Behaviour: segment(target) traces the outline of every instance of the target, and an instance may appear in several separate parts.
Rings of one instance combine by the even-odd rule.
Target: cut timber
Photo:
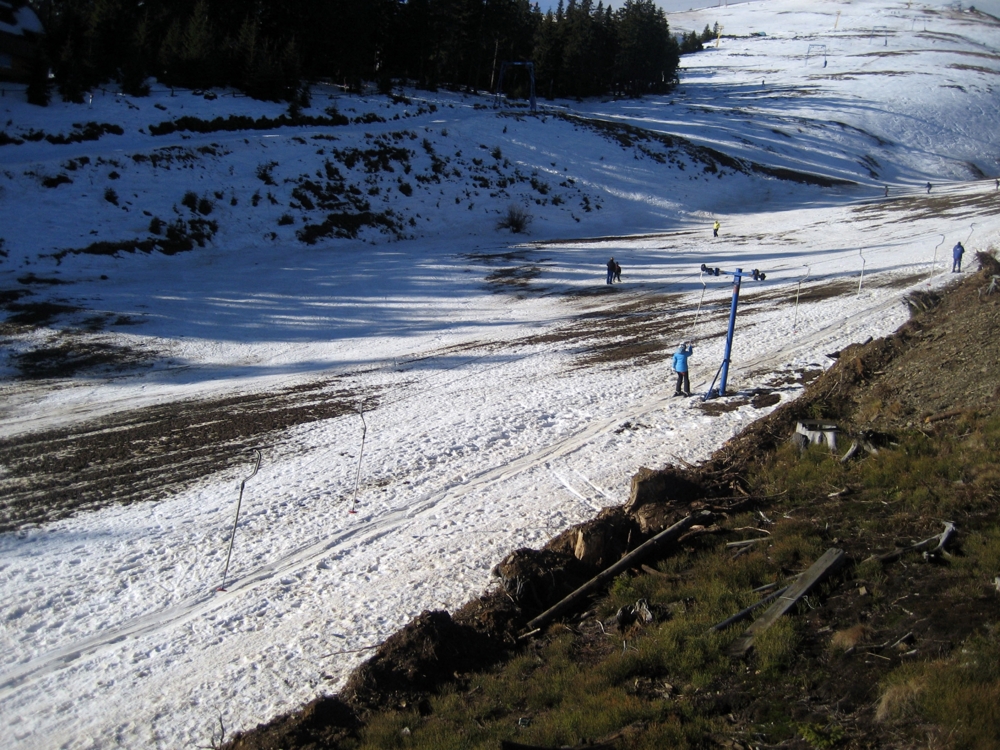
[[[709,633],[719,631],[748,617],[758,608],[767,604],[783,594],[789,587],[786,586],[772,593],[755,603],[735,614],[723,621],[711,627],[708,631]]]
[[[782,615],[790,609],[816,585],[843,563],[846,557],[842,549],[830,548],[789,587],[787,591],[756,620],[750,625],[742,636],[733,643],[729,650],[731,656],[742,656],[752,647],[756,635],[768,629]]]
[[[638,564],[658,549],[662,544],[677,539],[694,521],[694,516],[687,516],[675,524],[653,537],[611,566],[580,587],[556,604],[526,624],[529,630],[541,628],[570,609],[582,599],[620,573]]]

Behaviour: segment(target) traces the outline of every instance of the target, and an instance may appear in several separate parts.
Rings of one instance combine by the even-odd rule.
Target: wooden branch
[[[896,548],[890,552],[879,555],[873,555],[867,558],[865,562],[876,560],[883,563],[893,561],[897,559],[908,552],[921,550],[930,546],[934,541],[939,542],[933,551],[941,553],[948,556],[944,548],[957,529],[952,522],[945,522],[945,529],[939,534],[931,537],[904,548]]]
[[[620,573],[639,564],[665,543],[676,540],[695,521],[694,516],[689,515],[647,541],[593,578],[547,610],[527,623],[527,628],[531,630],[541,628],[570,609],[586,596]]]
[[[639,567],[646,573],[657,577],[664,578],[674,578],[671,575],[663,572],[646,564],[643,564]]]
[[[923,421],[925,423],[931,423],[942,420],[961,415],[966,410],[962,409],[952,409],[932,415],[926,416]]]
[[[789,587],[787,591],[772,604],[763,615],[752,623],[741,637],[734,642],[728,652],[733,656],[743,656],[752,646],[756,635],[768,629],[782,615],[790,609],[817,584],[843,563],[846,558],[845,554],[841,549],[830,548]]]
[[[767,537],[761,537],[759,538],[737,541],[726,543],[726,548],[743,547],[755,544],[762,541],[766,541]]]
[[[845,454],[839,459],[840,463],[845,463],[851,458],[855,455],[859,447],[859,444],[857,440],[853,441],[851,446]]]

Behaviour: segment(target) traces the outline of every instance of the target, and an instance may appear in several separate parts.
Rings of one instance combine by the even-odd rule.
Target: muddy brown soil
[[[253,467],[253,449],[263,449],[281,442],[283,434],[291,427],[337,417],[357,410],[357,395],[332,380],[271,392],[207,400],[187,400],[121,413],[66,429],[49,430],[0,439],[4,470],[0,475],[0,532],[53,521],[81,511],[164,499],[219,472],[237,466]]]

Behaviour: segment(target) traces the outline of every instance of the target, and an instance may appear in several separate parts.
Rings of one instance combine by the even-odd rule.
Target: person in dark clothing
[[[693,346],[686,342],[681,344],[673,356],[673,368],[677,376],[677,382],[674,396],[684,395],[691,396],[690,390],[688,360],[693,351]]]
[[[616,263],[614,258],[612,256],[607,263],[607,278],[606,283],[610,285],[613,283],[614,276]]]
[[[926,189],[928,194],[930,193],[932,188],[932,184],[928,181],[926,185]]]
[[[614,275],[613,280],[621,283],[621,266],[615,261],[614,270]]]
[[[952,272],[956,273],[961,271],[961,264],[965,249],[961,242],[958,242],[953,249],[953,265]]]

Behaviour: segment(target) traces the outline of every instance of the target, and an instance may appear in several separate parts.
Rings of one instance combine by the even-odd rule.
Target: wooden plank
[[[620,573],[638,564],[653,553],[659,547],[667,542],[677,539],[694,521],[694,516],[687,516],[647,541],[580,587],[556,604],[526,624],[529,631],[541,628],[570,609],[580,600]]]
[[[711,627],[708,631],[709,633],[719,631],[748,617],[757,609],[773,601],[787,591],[789,586],[781,588],[717,624]]]
[[[731,656],[742,656],[751,648],[755,637],[769,628],[785,613],[790,609],[816,585],[843,563],[846,557],[842,549],[830,548],[789,587],[787,591],[756,620],[748,627],[744,634],[731,645],[729,652]]]

